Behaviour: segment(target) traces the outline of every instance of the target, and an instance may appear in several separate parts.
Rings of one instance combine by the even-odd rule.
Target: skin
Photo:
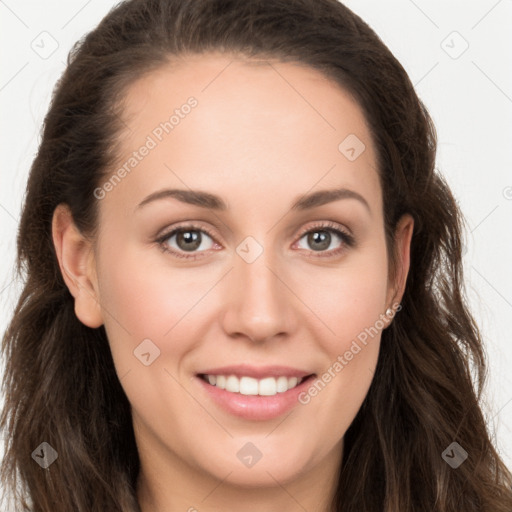
[[[123,113],[126,129],[120,136],[119,166],[144,142],[150,133],[193,95],[199,104],[120,182],[99,201],[99,236],[91,242],[77,230],[64,204],[54,212],[53,237],[61,270],[75,301],[76,316],[88,327],[105,326],[117,372],[132,407],[134,429],[142,466],[136,491],[143,511],[189,510],[210,511],[326,511],[333,494],[343,452],[343,437],[367,394],[378,359],[380,332],[306,405],[297,404],[289,415],[266,421],[251,421],[235,417],[217,407],[205,394],[193,375],[205,368],[247,362],[256,365],[283,364],[321,375],[348,349],[359,334],[402,297],[409,268],[409,250],[414,221],[406,214],[397,225],[396,240],[400,271],[392,281],[388,274],[381,191],[376,166],[376,154],[362,111],[347,92],[315,70],[296,63],[254,62],[230,55],[208,54],[169,64],[133,83],[126,94]],[[155,238],[186,220],[211,230],[213,239],[204,233],[198,260],[187,260],[162,251]],[[220,212],[167,198],[136,208],[150,194],[165,188],[198,189],[221,196],[229,208]],[[341,187],[349,188],[364,197],[370,209],[354,198],[341,199],[304,211],[291,211],[292,202],[308,192]],[[328,248],[317,250],[303,233],[329,221],[352,234],[357,244],[350,248],[333,233]],[[160,349],[160,356],[148,367],[134,357],[133,350],[148,337]],[[367,148],[352,162],[337,149],[348,134],[356,134]],[[235,250],[248,235],[255,239],[264,252],[248,264]],[[249,441],[263,454],[252,468],[244,467],[236,453]],[[187,255],[175,236],[166,245]]]

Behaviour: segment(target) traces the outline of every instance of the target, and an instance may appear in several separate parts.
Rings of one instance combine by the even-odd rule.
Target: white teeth
[[[288,378],[284,376],[280,376],[277,380],[277,392],[284,392],[288,390]]]
[[[258,395],[258,380],[250,377],[242,377],[239,381],[239,390],[241,394],[248,395]],[[231,376],[234,378],[238,380],[236,376]]]
[[[279,393],[285,392],[295,387],[303,381],[303,378],[280,376],[276,378],[272,377],[267,377],[259,380],[251,377],[243,377],[239,378],[233,375],[205,375],[205,380],[211,384],[227,391],[247,395],[273,396]]]
[[[223,375],[220,375],[216,376],[216,386],[222,389],[225,389],[226,385],[226,377]]]
[[[277,392],[277,386],[276,379],[272,377],[268,377],[263,379],[259,381],[258,388],[258,394],[266,396],[274,396]]]
[[[238,378],[234,376],[228,376],[226,380],[226,384],[225,388],[227,391],[234,392],[240,392],[240,382]]]

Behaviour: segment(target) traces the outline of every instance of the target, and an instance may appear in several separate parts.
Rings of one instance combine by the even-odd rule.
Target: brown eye
[[[201,244],[202,240],[201,232],[196,230],[181,230],[176,233],[176,245],[182,250],[189,251],[193,251],[199,248]]]
[[[313,229],[302,235],[301,240],[306,239],[307,247],[298,247],[318,252],[322,251],[326,251],[329,249],[334,250],[345,243],[349,243],[345,240],[346,235],[342,232],[331,229]],[[331,247],[332,244],[335,244],[338,239],[338,247]]]
[[[328,223],[315,226],[313,228],[303,232],[297,244],[299,249],[304,249],[312,253],[318,253],[318,256],[324,257],[335,256],[349,248],[355,246],[355,240],[353,236],[345,232],[332,223]],[[305,240],[305,247],[300,245],[302,240]]]
[[[214,241],[211,235],[206,232],[204,228],[200,228],[193,226],[185,226],[176,228],[159,238],[157,242],[165,252],[169,252],[178,257],[189,257],[194,258],[201,253],[205,252],[214,245]]]
[[[317,251],[321,251],[325,250],[329,248],[331,242],[332,236],[330,232],[326,230],[317,230],[310,232],[306,235],[308,244],[313,250]]]

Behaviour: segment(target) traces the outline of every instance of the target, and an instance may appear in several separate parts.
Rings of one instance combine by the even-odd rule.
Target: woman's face
[[[117,372],[130,403],[138,446],[144,471],[227,481],[249,487],[293,483],[309,474],[331,475],[342,457],[343,437],[366,396],[376,367],[385,310],[400,301],[404,280],[389,282],[381,193],[373,144],[361,110],[347,93],[317,71],[294,63],[253,62],[215,54],[194,57],[151,73],[129,87],[123,108],[124,131],[120,136],[119,161],[108,173],[109,182],[98,188],[99,232],[90,267],[90,292],[75,294],[77,316],[89,326],[105,325]],[[413,222],[404,224],[397,238],[406,275],[408,267],[408,248]],[[90,297],[94,296],[102,307],[96,307]]]

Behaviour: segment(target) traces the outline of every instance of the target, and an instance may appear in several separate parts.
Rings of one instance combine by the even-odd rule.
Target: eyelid
[[[182,230],[184,231],[188,229],[191,230],[195,230],[205,232],[211,238],[216,241],[216,237],[211,230],[207,227],[201,224],[199,224],[193,221],[184,221],[177,224],[168,229],[164,229],[160,234],[156,235],[157,240],[166,239],[173,235],[178,231]]]
[[[193,221],[183,221],[183,222],[173,226],[169,229],[164,230],[162,234],[158,235],[155,240],[161,250],[179,258],[193,260],[204,257],[202,256],[209,251],[193,252],[187,255],[186,251],[180,252],[166,246],[165,242],[180,231],[184,231],[189,230],[193,231],[197,230],[205,233],[212,239],[215,244],[218,244],[216,237],[209,228]]]
[[[314,225],[309,225],[300,231],[297,236],[300,238],[311,231],[317,229],[323,229],[327,231],[338,231],[342,233],[348,239],[353,240],[354,238],[350,231],[346,228],[339,224],[331,221],[317,221],[312,224]]]
[[[300,239],[309,232],[322,231],[334,232],[342,241],[342,247],[328,251],[321,251],[305,250],[309,255],[314,254],[313,258],[333,258],[338,257],[345,253],[348,249],[356,247],[356,240],[352,233],[346,228],[340,224],[330,221],[316,221],[313,225],[309,225],[300,231],[296,242],[294,242],[294,246],[299,243]]]

